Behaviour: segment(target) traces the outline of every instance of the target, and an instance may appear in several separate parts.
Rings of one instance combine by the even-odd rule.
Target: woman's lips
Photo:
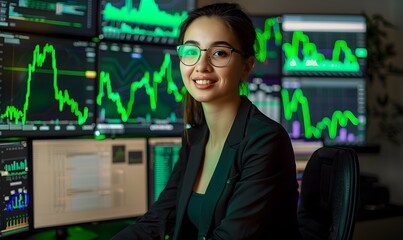
[[[211,87],[215,84],[216,81],[208,78],[196,78],[194,79],[193,80],[193,81],[195,84],[197,88],[202,89],[207,89]]]

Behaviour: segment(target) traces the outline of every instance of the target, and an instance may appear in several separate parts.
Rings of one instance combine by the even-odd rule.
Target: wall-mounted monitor
[[[177,43],[177,39],[179,35],[179,26],[188,17],[188,11],[195,7],[195,0],[174,0],[176,1],[166,0],[102,0],[100,3],[100,30],[100,38],[122,40],[126,41],[146,43],[165,44],[173,45]]]
[[[248,84],[249,92],[248,98],[257,106],[259,110],[267,116],[276,121],[279,122],[281,121],[282,106],[281,103],[281,77],[272,77],[267,76],[263,77],[254,77],[250,79]]]
[[[287,77],[282,79],[282,88],[281,93],[283,108],[283,113],[281,122],[288,132],[291,138],[298,139],[302,138],[309,139],[322,139],[325,145],[364,145],[366,137],[366,81],[362,78],[305,78]]]
[[[145,139],[106,139],[102,140],[86,139],[33,139],[32,144],[34,201],[34,228],[39,230],[45,228],[60,227],[84,223],[131,218],[144,214],[147,209],[147,155]]]
[[[312,76],[353,77],[365,77],[367,52],[366,43],[366,21],[364,16],[360,15],[319,15],[297,14],[287,14],[282,17],[283,47],[283,75],[306,76]]]
[[[86,41],[56,38],[37,35],[0,32],[0,136],[6,137],[20,136],[24,137],[61,136],[71,136],[93,134],[95,126],[94,117],[95,106],[94,102],[96,78],[96,43]]]
[[[6,1],[0,1],[0,29],[4,29],[10,31],[28,32],[54,35],[58,34],[82,36],[85,37],[96,37],[96,31],[97,1],[89,0],[60,0],[56,1],[30,0],[8,0]]]
[[[181,147],[181,138],[179,137],[169,138],[149,138],[148,141],[149,161],[148,172],[148,180],[149,206],[151,206],[158,198],[160,194],[165,187],[176,163],[179,159],[179,151]]]
[[[16,239],[19,234],[27,233],[32,227],[32,178],[31,174],[32,168],[28,142],[25,140],[12,140],[0,139],[0,195],[1,199],[0,204],[0,238]]]
[[[96,99],[98,110],[96,134],[115,135],[123,134],[146,135],[180,135],[183,129],[182,103],[185,90],[179,68],[179,60],[173,47],[142,45],[136,45],[121,43],[101,42],[99,46],[99,58],[100,70],[98,92]]]
[[[256,30],[257,40],[257,45],[255,46],[256,54],[256,59],[254,67],[252,72],[252,76],[260,77],[269,76],[281,76],[281,71],[282,59],[281,52],[282,38],[283,38],[281,30],[281,17],[277,16],[250,16]]]

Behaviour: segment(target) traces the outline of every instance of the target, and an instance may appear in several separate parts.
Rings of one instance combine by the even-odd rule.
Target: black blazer
[[[187,218],[187,206],[199,168],[202,162],[205,145],[209,132],[206,125],[189,130],[189,142],[183,139],[179,159],[164,190],[157,201],[153,204],[147,213],[134,224],[128,227],[116,235],[113,239],[164,239],[165,235],[170,235],[170,239],[188,240],[197,239],[225,239],[229,240],[244,239],[296,239],[297,233],[297,214],[298,185],[296,179],[296,170],[293,149],[287,133],[281,125],[262,114],[246,97],[242,97],[241,104],[234,122],[224,146],[218,163],[205,194],[205,200],[202,207],[201,222],[198,233]]]

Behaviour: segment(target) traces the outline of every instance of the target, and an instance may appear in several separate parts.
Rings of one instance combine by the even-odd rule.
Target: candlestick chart
[[[252,16],[251,19],[255,27],[257,39],[255,46],[256,54],[256,60],[255,65],[253,69],[252,74],[259,77],[266,76],[279,76],[281,73],[281,56],[282,34],[280,24],[280,17],[274,16]]]
[[[366,44],[365,21],[362,17],[342,19],[325,15],[324,17],[305,20],[303,18],[294,19],[285,17],[283,24],[283,43],[282,47],[283,53],[283,74],[287,75],[302,76],[326,76],[349,77],[363,77],[365,73],[365,68],[367,53]]]
[[[364,79],[331,79],[285,78],[282,83],[283,85],[281,92],[283,107],[283,114],[282,123],[289,133],[291,138],[321,139],[327,144],[363,144],[365,140],[365,83]]]
[[[94,87],[96,74],[95,69],[95,45],[89,42],[47,38],[30,35],[11,35],[2,35],[1,41],[2,57],[0,61],[0,69],[1,73],[0,80],[0,129],[3,136],[38,136],[71,135],[91,133],[93,129],[94,97]]]
[[[29,176],[30,166],[26,141],[12,140],[8,140],[0,142],[0,190],[1,188],[0,195],[1,199],[0,204],[0,237],[9,235],[28,230],[29,228],[30,210],[31,206],[30,195],[30,180]]]
[[[186,19],[188,15],[187,10],[192,6],[187,6],[187,1],[163,1],[145,0],[135,1],[131,0],[105,1],[101,1],[101,32],[103,36],[108,39],[117,39],[141,42],[169,44],[175,44],[179,33],[179,26],[182,21]]]
[[[179,61],[173,48],[138,46],[133,46],[122,44],[111,43],[111,44],[102,43],[100,47],[100,64],[99,89],[96,101],[98,108],[98,124],[100,132],[109,133],[108,130],[119,129],[118,133],[144,133],[152,131],[173,132],[178,131],[183,126],[182,113],[182,103],[185,90],[182,81],[179,69]]]

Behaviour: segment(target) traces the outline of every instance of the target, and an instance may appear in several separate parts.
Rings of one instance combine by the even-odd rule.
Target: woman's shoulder
[[[286,131],[282,125],[278,122],[274,120],[260,111],[255,105],[253,105],[250,112],[249,119],[247,126],[247,128],[251,131],[255,132],[255,131],[259,132],[270,133],[275,133],[283,135],[284,134],[288,135]]]

